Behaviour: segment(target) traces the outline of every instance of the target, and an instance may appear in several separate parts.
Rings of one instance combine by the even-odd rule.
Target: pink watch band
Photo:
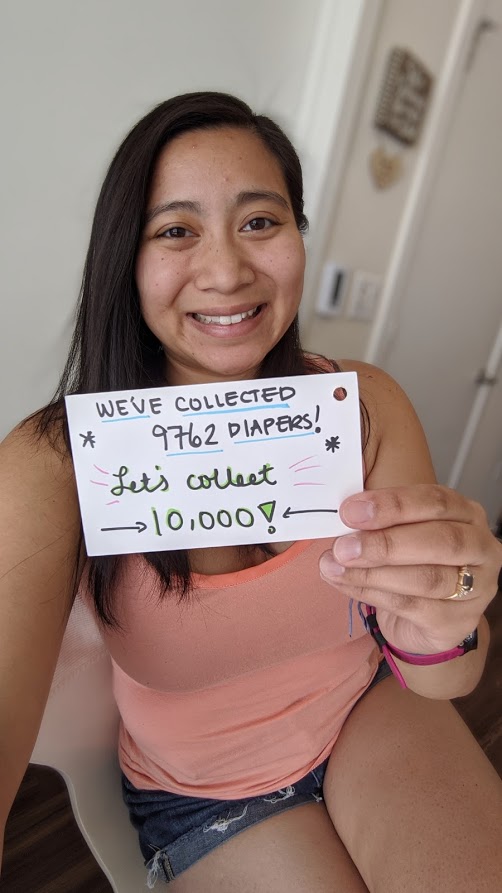
[[[387,647],[392,654],[407,663],[422,666],[432,665],[448,661],[466,653],[461,644],[449,650],[443,652],[432,654],[419,654],[409,653],[387,643]]]
[[[377,643],[381,651],[384,655],[393,674],[397,678],[402,688],[408,688],[403,676],[394,660],[394,656],[410,665],[429,666],[449,661],[477,648],[477,629],[461,643],[453,648],[446,651],[432,654],[418,654],[406,652],[390,644],[384,637],[379,628],[376,616],[376,609],[372,606],[366,606],[367,614],[366,618],[369,631]]]

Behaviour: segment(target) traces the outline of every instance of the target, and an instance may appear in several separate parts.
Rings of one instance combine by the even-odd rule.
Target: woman
[[[199,93],[171,99],[147,115],[126,138],[110,167],[96,209],[75,336],[59,391],[52,404],[17,428],[2,445],[1,692],[1,818],[3,826],[35,740],[71,603],[82,574],[113,659],[115,692],[123,720],[119,746],[125,794],[149,871],[149,883],[168,881],[174,891],[351,891],[495,890],[502,869],[496,837],[501,814],[501,783],[447,699],[471,691],[481,677],[489,636],[483,612],[495,593],[502,547],[490,533],[481,507],[436,484],[423,433],[407,398],[384,372],[357,362],[340,362],[339,368],[358,372],[363,407],[365,490],[340,506],[341,517],[354,532],[336,540],[220,548],[86,559],[80,537],[79,511],[62,401],[63,394],[168,384],[177,385],[321,372],[332,368],[326,360],[303,355],[296,334],[304,271],[302,179],[298,158],[278,126],[225,94]],[[397,680],[379,660],[377,646],[358,617],[351,635],[345,620],[350,599],[372,607],[368,620]]]

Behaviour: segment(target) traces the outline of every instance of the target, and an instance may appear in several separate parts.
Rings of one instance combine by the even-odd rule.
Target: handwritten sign
[[[342,499],[363,489],[357,378],[356,373],[331,373],[305,376],[68,396],[66,404],[85,540],[89,555],[114,554],[317,538],[337,535],[347,531],[337,512]]]

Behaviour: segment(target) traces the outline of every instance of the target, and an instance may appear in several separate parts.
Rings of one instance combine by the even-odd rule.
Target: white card
[[[359,402],[356,372],[348,372],[103,393],[67,396],[66,404],[86,547],[89,555],[116,554],[294,540],[335,536],[348,531],[337,513],[342,500],[363,488]]]

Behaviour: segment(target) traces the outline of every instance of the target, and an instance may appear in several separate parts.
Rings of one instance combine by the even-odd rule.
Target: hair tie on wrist
[[[396,657],[406,663],[417,666],[430,666],[449,661],[461,656],[477,648],[478,642],[477,629],[467,636],[460,644],[449,650],[432,654],[419,654],[406,652],[394,646],[387,641],[380,630],[376,616],[376,609],[372,606],[366,606],[367,614],[366,620],[368,630],[375,640],[380,650],[384,655],[393,674],[397,679],[402,688],[408,688],[407,684],[394,659]]]

